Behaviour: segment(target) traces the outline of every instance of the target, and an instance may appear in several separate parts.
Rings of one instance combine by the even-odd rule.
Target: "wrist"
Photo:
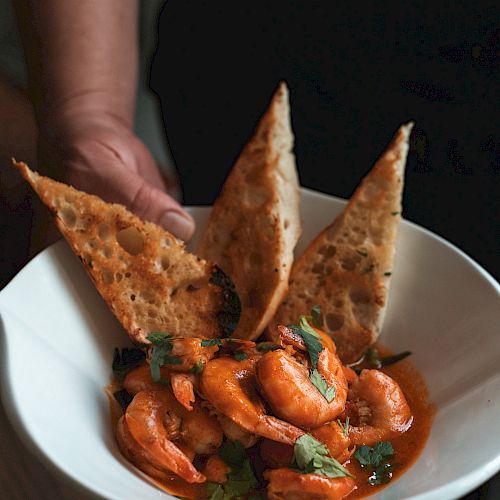
[[[133,112],[116,97],[106,90],[91,90],[80,92],[57,100],[41,110],[37,115],[38,126],[41,134],[46,138],[55,138],[59,140],[77,135],[88,129],[111,128],[133,130]]]

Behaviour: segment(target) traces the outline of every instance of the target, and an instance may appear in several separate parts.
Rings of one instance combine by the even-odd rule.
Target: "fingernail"
[[[188,214],[184,215],[178,212],[168,211],[162,216],[161,221],[161,225],[166,229],[172,233],[177,237],[181,239],[186,241],[190,239],[194,231],[195,227],[194,222]]]

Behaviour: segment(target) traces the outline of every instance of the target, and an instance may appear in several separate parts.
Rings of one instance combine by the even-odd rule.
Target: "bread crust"
[[[300,314],[309,314],[312,306],[321,305],[321,326],[335,341],[340,358],[345,363],[356,362],[379,336],[387,303],[387,297],[394,259],[397,229],[401,218],[401,205],[404,172],[408,148],[409,137],[413,124],[409,123],[400,127],[392,141],[372,169],[359,185],[341,214],[317,236],[295,263],[291,274],[289,292],[269,326],[272,330],[279,324],[295,324]]]
[[[169,332],[172,336],[214,338],[230,335],[235,328],[239,317],[240,305],[232,283],[216,265],[187,252],[184,243],[165,230],[149,222],[144,222],[121,205],[106,203],[97,196],[91,195],[31,171],[26,164],[14,162],[16,166],[54,216],[58,227],[74,252],[82,262],[99,292],[132,340],[139,344],[148,344],[147,336],[152,332]]]
[[[247,143],[229,174],[211,212],[208,224],[196,252],[205,258],[218,263],[231,278],[241,299],[242,313],[240,322],[234,336],[253,340],[261,334],[287,292],[289,276],[293,262],[293,251],[300,234],[299,186],[293,151],[293,134],[291,129],[288,91],[285,84],[281,82],[267,110],[261,119],[251,140]]]

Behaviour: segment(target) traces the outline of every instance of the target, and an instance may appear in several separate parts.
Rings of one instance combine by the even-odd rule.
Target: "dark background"
[[[497,123],[498,110],[499,12],[492,2],[386,2],[376,3],[281,1],[202,1],[172,0],[166,3],[159,20],[159,46],[152,66],[151,86],[160,95],[167,134],[188,204],[212,203],[240,150],[249,137],[280,80],[285,80],[290,88],[293,127],[296,137],[296,155],[302,185],[347,198],[390,140],[398,125],[409,120],[415,120],[407,169],[404,202],[404,217],[436,232],[458,246],[499,279],[498,183],[500,146]]]

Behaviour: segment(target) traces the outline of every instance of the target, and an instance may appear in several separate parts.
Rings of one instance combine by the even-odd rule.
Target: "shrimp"
[[[119,441],[127,454],[138,467],[144,470],[144,465],[166,472],[172,471],[190,483],[200,483],[205,481],[205,477],[191,464],[191,454],[202,453],[213,453],[217,447],[221,445],[223,436],[215,418],[205,414],[199,406],[195,406],[192,411],[188,411],[177,402],[170,389],[165,387],[162,391],[154,390],[146,390],[138,393],[127,408],[125,413],[121,418],[117,429]],[[172,441],[178,441],[177,445]]]
[[[138,393],[128,407],[125,413],[120,419],[117,429],[119,442],[125,447],[128,456],[139,458],[133,462],[140,468],[145,464],[158,470],[166,472],[171,471],[190,483],[200,483],[205,481],[205,477],[194,467],[189,459],[172,441],[176,434],[179,424],[179,418],[175,411],[180,405],[165,391],[146,390]]]
[[[195,399],[194,387],[195,387],[196,378],[193,374],[175,373],[171,373],[170,369],[166,367],[162,367],[160,372],[163,380],[170,380],[174,395],[179,402],[188,410],[192,410]],[[140,392],[146,390],[163,390],[166,385],[153,381],[150,370],[149,365],[145,364],[138,367],[127,374],[124,380],[123,385],[124,389],[131,395],[135,395]]]
[[[347,384],[340,360],[333,352],[326,348],[319,353],[317,369],[329,386],[334,387],[336,394],[330,403],[310,381],[308,368],[299,362],[285,350],[276,350],[265,354],[258,362],[256,368],[256,374],[261,392],[277,416],[295,425],[305,429],[313,429],[336,418],[344,409],[347,396]]]
[[[209,360],[213,358],[218,350],[218,346],[202,346],[201,343],[203,339],[197,338],[180,338],[172,340],[173,347],[170,354],[179,359],[182,363],[174,365],[168,365],[172,371],[186,372],[190,370],[193,366],[201,364],[205,365]]]
[[[269,481],[267,492],[269,500],[339,500],[345,497],[355,489],[355,482],[351,477],[331,478],[315,474],[304,474],[285,468],[279,469],[268,470],[264,472],[264,478]]]
[[[217,455],[211,455],[208,459],[203,468],[203,472],[206,477],[208,481],[220,484],[225,484],[227,481],[227,475],[231,472],[231,468]]]
[[[250,432],[270,439],[292,445],[304,432],[288,423],[266,414],[264,404],[257,393],[255,385],[255,366],[258,357],[251,357],[242,361],[238,361],[230,357],[224,356],[209,361],[201,374],[200,383],[201,392],[217,411],[228,417],[239,426]]]
[[[399,385],[389,376],[378,370],[363,370],[358,378],[350,387],[348,401],[345,414],[350,417],[349,436],[354,445],[372,445],[378,441],[382,441],[404,432],[410,427],[413,418],[407,401]]]
[[[330,456],[342,463],[348,460],[355,451],[355,446],[351,447],[351,441],[346,431],[335,421],[325,424],[311,431],[311,435],[316,439],[326,445]]]
[[[173,393],[179,403],[180,403],[189,411],[193,410],[193,405],[191,404],[195,402],[194,383],[195,385],[195,376],[191,374],[177,373],[172,373],[170,379]]]
[[[234,422],[223,414],[217,413],[217,419],[220,425],[225,436],[232,441],[239,441],[245,448],[249,448],[255,445],[259,438],[256,434],[249,432]]]

